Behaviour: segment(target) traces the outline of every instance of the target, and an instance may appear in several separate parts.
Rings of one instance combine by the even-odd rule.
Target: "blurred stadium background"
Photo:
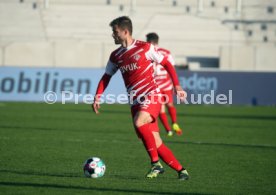
[[[130,16],[134,24],[134,37],[145,41],[145,34],[149,32],[157,32],[160,36],[160,46],[171,50],[177,65],[180,78],[184,87],[189,93],[205,93],[212,89],[221,94],[231,88],[234,93],[234,104],[272,105],[276,103],[276,90],[271,84],[275,83],[276,59],[276,0],[137,0],[0,0],[0,40],[1,96],[0,100],[19,100],[40,101],[43,94],[42,86],[35,89],[35,85],[30,86],[26,80],[31,79],[34,83],[36,79],[40,80],[50,86],[47,90],[53,85],[53,79],[58,79],[58,87],[51,90],[58,92],[66,88],[76,92],[80,90],[70,88],[70,82],[62,81],[62,77],[72,79],[83,78],[83,74],[79,74],[75,68],[89,68],[79,70],[90,74],[89,83],[84,88],[85,92],[94,93],[98,78],[101,73],[91,70],[102,70],[105,66],[111,51],[117,47],[113,43],[109,22],[116,17],[123,15]],[[208,86],[207,80],[216,78],[215,86]],[[47,71],[53,71],[47,81]],[[125,91],[117,86],[116,91]],[[70,69],[72,74],[67,74]]]
[[[0,62],[2,66],[63,67],[104,67],[111,51],[115,48],[111,36],[111,31],[108,25],[111,20],[122,15],[127,15],[132,18],[134,25],[134,38],[145,40],[145,33],[156,31],[160,36],[162,46],[171,50],[179,66],[187,66],[192,70],[211,68],[219,70],[244,71],[276,71],[276,47],[276,0],[145,0],[0,0],[1,23],[0,40],[1,47]]]
[[[276,0],[0,0],[0,177],[0,194],[154,194],[173,195],[196,194],[276,194],[276,157],[276,28]],[[57,92],[59,102],[61,91],[68,90],[78,94],[94,94],[111,51],[117,47],[113,42],[109,23],[114,17],[129,15],[134,23],[134,37],[143,40],[148,32],[157,32],[160,36],[160,46],[171,50],[176,62],[180,82],[188,94],[208,94],[213,91],[217,94],[227,94],[232,89],[233,106],[177,105],[179,123],[183,130],[183,136],[166,137],[162,127],[160,132],[162,137],[189,171],[192,180],[183,183],[176,180],[176,173],[166,166],[166,173],[155,180],[145,180],[144,175],[148,168],[148,157],[141,143],[137,140],[130,117],[128,105],[102,105],[100,116],[93,114],[88,104],[60,104],[49,105],[44,103],[44,94],[48,91]],[[107,166],[107,172],[101,180],[91,180],[83,177],[82,164],[89,156],[98,156],[104,160]],[[120,73],[116,73],[105,93],[118,94],[125,93]]]

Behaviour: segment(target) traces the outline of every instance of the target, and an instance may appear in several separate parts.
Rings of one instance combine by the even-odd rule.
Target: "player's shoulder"
[[[139,40],[136,40],[136,41],[135,45],[140,47],[149,48],[150,48],[151,44],[147,42]]]
[[[121,46],[111,52],[110,56],[115,56],[117,52],[118,53],[121,49],[122,47]]]
[[[115,60],[117,55],[120,51],[122,48],[121,46],[111,52],[110,57],[110,61],[115,62],[113,61],[117,61]]]
[[[172,53],[168,50],[164,48],[159,47],[158,46],[157,51],[163,53],[161,54],[165,54],[168,55]]]

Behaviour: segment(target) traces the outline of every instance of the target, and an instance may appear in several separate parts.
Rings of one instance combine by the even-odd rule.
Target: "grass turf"
[[[180,161],[185,165],[191,176],[189,181],[178,181],[176,172],[165,166],[166,172],[158,178],[150,180],[144,178],[145,174],[149,168],[149,159],[142,144],[137,138],[132,126],[128,105],[102,105],[100,115],[95,115],[91,110],[89,105],[59,104],[49,105],[41,103],[10,103],[2,102],[0,106],[0,194],[113,194],[233,194],[276,194],[276,107],[247,107],[197,106],[187,106],[181,105],[177,106],[179,123],[184,132],[182,136],[167,137],[162,127],[161,133],[164,141],[172,150]],[[83,163],[89,156],[97,156],[103,159],[107,166],[107,171],[103,178],[97,179],[84,178],[82,170]]]

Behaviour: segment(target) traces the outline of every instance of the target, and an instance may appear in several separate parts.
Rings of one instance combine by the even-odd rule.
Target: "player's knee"
[[[169,103],[168,102],[167,107],[174,107],[174,104],[173,103]]]
[[[162,140],[160,136],[159,132],[153,132],[154,140],[155,138],[156,147],[159,148],[162,144]]]
[[[161,113],[165,113],[166,111],[165,105],[164,107],[162,106],[160,111],[160,115]]]
[[[136,127],[140,127],[144,125],[144,124],[148,124],[145,122],[146,121],[139,118],[138,117],[135,121],[134,119],[134,126]]]
[[[144,117],[138,117],[140,116],[134,118],[134,126],[137,127],[135,128],[140,127],[144,125],[152,122],[152,118],[150,116]]]
[[[162,140],[160,138],[159,140],[155,140],[156,146],[158,149],[162,144]]]
[[[142,126],[142,122],[141,124],[140,120],[136,119],[138,120],[134,120],[134,125],[136,128]]]

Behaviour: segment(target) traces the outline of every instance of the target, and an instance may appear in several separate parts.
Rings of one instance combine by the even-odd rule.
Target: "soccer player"
[[[187,170],[180,164],[171,151],[162,141],[159,134],[159,130],[157,120],[161,106],[159,99],[160,95],[159,89],[156,84],[153,73],[153,65],[152,61],[162,64],[172,76],[175,90],[181,100],[184,100],[186,94],[179,84],[175,70],[166,57],[163,56],[155,50],[154,46],[148,43],[132,38],[132,23],[129,17],[125,16],[121,16],[111,21],[110,25],[113,32],[112,36],[114,39],[115,44],[119,44],[121,46],[112,52],[106,66],[105,72],[99,82],[92,107],[95,113],[98,114],[100,106],[100,97],[108,85],[111,78],[117,71],[119,69],[122,75],[129,97],[133,122],[137,135],[142,141],[151,159],[151,169],[146,175],[147,178],[154,178],[165,171],[159,159],[160,158],[172,168],[178,172],[178,178],[181,180],[187,180],[189,177]]]
[[[156,64],[155,62],[154,66],[155,74],[155,79],[159,88],[160,88],[162,94],[164,99],[163,98],[162,104],[163,102],[159,116],[160,119],[167,132],[168,137],[173,135],[173,133],[169,124],[166,113],[166,107],[167,107],[172,123],[172,127],[174,131],[175,131],[177,135],[181,135],[182,134],[182,130],[181,129],[177,123],[177,116],[176,109],[173,102],[173,85],[172,80],[170,77],[170,75],[166,70],[161,64]],[[145,36],[147,41],[155,46],[155,49],[163,55],[167,57],[171,64],[174,65],[174,61],[170,51],[167,50],[163,48],[158,47],[159,37],[156,33],[152,32],[154,33],[149,33]]]

